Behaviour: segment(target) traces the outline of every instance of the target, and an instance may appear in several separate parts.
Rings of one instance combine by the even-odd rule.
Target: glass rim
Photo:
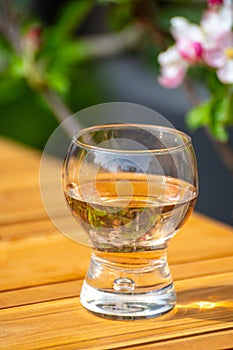
[[[149,124],[125,123],[112,123],[108,124],[102,124],[96,125],[89,127],[84,128],[73,135],[72,141],[84,149],[91,150],[106,152],[111,153],[121,153],[140,154],[144,154],[148,153],[149,154],[153,153],[158,154],[168,153],[183,149],[191,145],[192,145],[191,137],[184,132],[179,130],[164,126]],[[155,130],[161,131],[163,130],[169,132],[174,135],[176,134],[182,137],[184,143],[176,146],[157,149],[128,150],[99,147],[98,145],[91,145],[82,141],[80,141],[80,137],[84,135],[84,134],[88,132],[104,130],[113,128],[117,128],[122,129],[127,127],[138,128],[143,128],[147,130],[152,128]]]

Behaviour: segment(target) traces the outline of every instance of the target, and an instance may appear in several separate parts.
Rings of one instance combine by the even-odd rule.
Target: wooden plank
[[[57,268],[56,272],[53,276],[57,281],[50,284],[44,284],[46,280],[46,276],[43,280],[39,279],[37,283],[41,282],[41,284],[33,287],[26,287],[22,285],[19,289],[15,289],[8,291],[1,291],[0,304],[0,309],[3,308],[15,306],[20,306],[34,303],[60,299],[62,296],[63,298],[79,296],[80,290],[82,283],[82,278],[84,277],[85,271],[78,277],[74,273],[74,276],[68,278],[74,278],[74,281],[64,281],[64,266],[61,266],[61,270]],[[172,274],[176,283],[177,290],[179,298],[182,295],[182,291],[179,296],[179,281],[187,279],[215,275],[232,272],[233,258],[221,258],[223,259],[211,260],[207,260],[200,262],[188,263],[188,265],[171,265]],[[66,270],[67,276],[70,276],[72,272],[72,265],[71,264],[66,266]],[[220,286],[215,287],[215,292],[219,291],[223,294],[229,291],[221,288]],[[35,281],[31,281],[28,274],[28,280],[24,282],[25,286],[30,285]],[[35,280],[35,276],[33,273],[32,276]],[[198,305],[194,305],[194,307],[198,307]],[[86,260],[86,265],[89,263]],[[16,280],[17,276],[15,276]]]
[[[206,334],[198,334],[194,336],[181,337],[180,339],[174,339],[164,342],[154,342],[147,344],[126,347],[130,350],[154,350],[152,349],[159,350],[172,350],[176,349],[183,350],[187,350],[187,348],[190,350],[204,349],[219,350],[227,349],[230,350],[232,349],[233,339],[233,330],[226,330],[228,331],[222,330],[224,331],[213,332],[209,332]],[[125,347],[121,348],[118,350],[125,349]],[[57,350],[62,348],[60,346]]]
[[[169,263],[171,272],[174,280],[182,280],[186,278],[194,278],[204,276],[208,276],[220,273],[231,272],[233,271],[233,256],[220,258],[210,259],[204,259],[200,261],[187,261],[181,264],[176,264],[173,259],[169,259]]]
[[[17,223],[13,222],[6,224],[0,225],[0,246],[2,242],[7,242],[21,240],[26,240],[32,238],[43,237],[56,234],[60,234],[56,227],[51,222],[48,217],[37,219],[30,221],[28,218],[28,221]]]
[[[14,143],[8,140],[0,139],[1,158],[0,169],[1,173],[0,190],[0,225],[25,220],[32,220],[46,216],[40,195],[39,186],[39,173],[41,152],[31,149],[20,144]]]
[[[30,160],[35,159],[40,153],[39,151],[31,147],[29,147],[19,142],[11,140],[12,139],[5,138],[1,135],[0,141],[1,159],[5,161],[4,162],[10,159],[17,159],[23,156],[25,160],[29,159]],[[5,168],[0,164],[1,170]]]
[[[79,296],[82,284],[82,280],[75,279],[74,281],[68,281],[57,283],[53,283],[40,286],[31,287],[20,289],[13,290],[5,292],[1,292],[0,299],[0,309],[19,306],[27,305],[44,302],[46,301],[50,301]]]
[[[44,219],[47,215],[43,207],[41,198],[38,194],[38,186],[26,186],[21,188],[16,191],[1,191],[0,196],[0,210],[1,214],[0,219],[0,224],[8,224],[22,221],[33,220],[37,220],[40,218]]]
[[[13,349],[17,350],[54,348],[75,349],[118,349],[122,347],[151,344],[152,342],[165,344],[174,340],[174,349],[180,349],[175,346],[175,340],[183,338],[187,340],[186,345],[188,345],[188,337],[193,337],[202,334],[206,335],[206,345],[214,332],[216,344],[222,344],[221,332],[225,331],[226,340],[230,341],[233,327],[233,307],[232,292],[233,273],[218,275],[218,276],[203,277],[177,282],[176,287],[182,295],[175,310],[168,314],[158,318],[128,322],[107,320],[94,316],[81,307],[78,298],[71,298],[6,309],[0,311],[1,330],[0,339],[0,349]],[[217,286],[221,286],[213,296],[212,292]]]
[[[15,289],[8,291],[1,291],[0,302],[0,309],[8,307],[25,305],[34,303],[60,299],[62,296],[63,298],[79,296],[80,291],[85,271],[78,277],[75,275],[69,278],[74,278],[74,281],[68,281],[58,282],[64,278],[62,277],[60,270],[56,275],[57,282],[53,282],[50,284],[44,284],[44,280],[41,278],[41,284],[33,287],[26,287],[22,285],[19,289]],[[186,265],[176,265],[171,268],[176,285],[179,299],[185,301],[184,297],[187,298],[187,294],[179,290],[179,281],[186,279],[215,275],[224,274],[222,273],[232,272],[232,268],[233,258],[223,258],[216,261],[208,260],[200,262],[188,263],[188,270]],[[215,291],[221,292],[221,295],[229,296],[229,293],[233,291],[230,287],[226,290],[220,286],[216,286]],[[70,272],[70,265],[66,266],[67,270],[67,276]],[[218,273],[216,273],[216,262],[218,265]],[[207,293],[212,292],[208,288]],[[198,304],[194,305],[194,307],[198,307]],[[197,290],[196,292],[197,296],[199,293]]]
[[[24,287],[28,287],[47,284],[56,282],[73,280],[83,278],[85,274],[90,258],[90,250],[77,244],[61,235],[52,235],[33,239],[29,239],[16,242],[8,242],[0,244],[0,262],[1,266],[0,275],[0,290],[11,290]]]
[[[90,250],[81,246],[65,237],[61,234],[57,234],[57,231],[50,222],[45,220],[40,222],[36,221],[11,225],[1,226],[8,230],[4,241],[4,232],[0,232],[2,239],[0,246],[0,262],[3,267],[0,271],[0,290],[5,290],[45,284],[51,282],[58,282],[62,281],[66,278],[72,279],[79,275],[83,277],[88,265],[90,257]],[[171,270],[175,279],[177,270],[177,278],[186,278],[187,275],[194,276],[202,274],[210,274],[216,271],[222,272],[232,270],[232,251],[231,242],[233,238],[233,234],[223,231],[219,239],[218,231],[209,235],[201,230],[197,233],[189,230],[177,235],[173,240],[178,242],[170,245],[169,250],[169,261],[171,265],[178,265]],[[193,236],[203,244],[196,243],[195,249],[188,243],[193,241]],[[12,241],[10,240],[15,231],[15,236],[22,238]],[[211,261],[204,267],[202,261],[209,260]],[[187,266],[184,264],[191,262],[196,264]],[[83,259],[80,266],[79,259]],[[226,258],[218,261],[221,257]],[[207,249],[210,245],[211,250]]]
[[[227,256],[233,256],[233,229],[229,226],[208,218],[196,212],[185,224],[175,237],[170,241],[169,245],[168,254],[173,263],[178,264],[183,263],[187,261],[187,255],[189,255],[189,261],[199,261],[205,259],[210,259]]]

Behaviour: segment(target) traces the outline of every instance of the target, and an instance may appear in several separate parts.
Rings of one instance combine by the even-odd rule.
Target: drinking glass
[[[80,301],[85,308],[93,313],[103,317],[119,319],[133,319],[154,317],[166,313],[175,306],[176,296],[167,259],[167,249],[169,240],[174,236],[190,215],[194,207],[198,192],[198,181],[196,160],[190,137],[181,131],[161,126],[137,124],[109,124],[86,128],[74,136],[64,161],[63,172],[63,185],[65,197],[73,216],[86,235],[87,244],[93,248],[89,267],[81,290]]]

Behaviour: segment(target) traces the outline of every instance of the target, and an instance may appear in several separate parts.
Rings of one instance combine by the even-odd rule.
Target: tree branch
[[[74,133],[83,128],[81,124],[76,120],[74,118],[70,118],[70,120],[67,120],[67,118],[72,116],[72,114],[73,114],[55,91],[51,89],[47,89],[40,92],[43,98],[60,123],[63,123],[63,127],[69,137],[72,137]],[[63,122],[66,120],[68,122]]]
[[[13,49],[17,54],[21,54],[21,42],[20,33],[17,21],[13,12],[10,0],[0,0],[2,1],[1,5],[0,22],[0,30]]]
[[[144,29],[139,25],[136,24],[129,26],[125,29],[117,33],[111,34],[113,33],[101,35],[86,36],[84,42],[85,48],[88,54],[92,58],[104,58],[115,55],[128,49],[136,48],[136,46],[145,34]]]
[[[23,55],[22,45],[21,47],[22,40],[20,36],[20,33],[17,22],[14,15],[10,0],[0,0],[2,1],[0,9],[2,10],[0,14],[0,30],[5,38],[11,46],[14,51],[21,56]],[[49,88],[43,90],[34,88],[36,91],[40,93],[55,116],[60,123],[64,122],[66,118],[71,117],[72,113],[56,92]],[[82,129],[82,126],[78,122],[71,118],[68,123],[64,123],[63,126],[68,135],[68,136],[72,136],[75,131]]]

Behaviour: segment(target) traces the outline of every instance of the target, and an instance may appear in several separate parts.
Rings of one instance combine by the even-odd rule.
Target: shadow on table
[[[225,322],[233,322],[233,286],[220,285],[215,287],[209,287],[178,292],[177,299],[176,313],[176,317],[184,317],[184,315],[192,318],[214,320],[221,320]]]

